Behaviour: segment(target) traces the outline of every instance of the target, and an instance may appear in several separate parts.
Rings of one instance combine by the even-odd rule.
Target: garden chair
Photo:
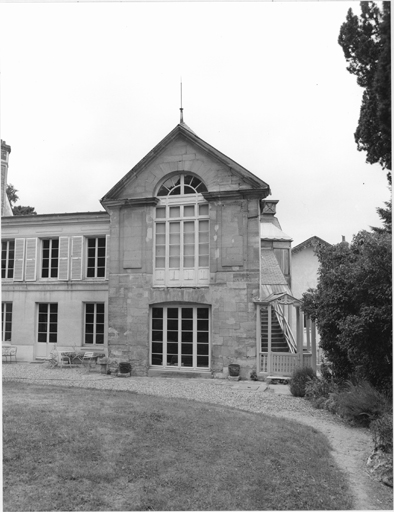
[[[16,361],[17,347],[3,347],[2,350],[2,355],[4,359],[5,357],[6,362],[7,362],[9,358],[10,363],[12,360],[13,356],[16,363]]]
[[[90,371],[92,363],[96,363],[97,361],[97,356],[94,355],[94,352],[85,352],[82,360],[83,364],[88,368],[88,371]]]

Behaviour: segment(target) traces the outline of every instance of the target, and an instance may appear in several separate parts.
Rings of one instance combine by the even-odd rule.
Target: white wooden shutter
[[[73,236],[72,239],[72,244],[71,267],[71,280],[82,280],[83,262],[83,236]]]
[[[106,235],[106,258],[105,275],[105,279],[109,280],[109,262],[110,246],[109,248],[110,240],[110,235]]]
[[[69,277],[69,237],[59,237],[59,268],[58,279],[60,280],[67,281]]]
[[[14,278],[13,276],[14,281],[23,281],[24,260],[25,246],[25,238],[16,238],[15,241],[14,265]]]
[[[37,253],[37,238],[26,238],[26,250],[25,273],[25,281],[36,281]]]

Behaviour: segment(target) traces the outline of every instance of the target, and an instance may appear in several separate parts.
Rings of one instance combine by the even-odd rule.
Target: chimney
[[[8,181],[9,156],[11,152],[11,146],[7,145],[5,141],[1,140],[1,216],[7,216],[12,215],[12,211],[7,197],[6,192]]]

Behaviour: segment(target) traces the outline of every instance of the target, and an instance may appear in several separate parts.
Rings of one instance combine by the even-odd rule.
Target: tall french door
[[[58,303],[40,303],[38,306],[38,326],[36,350],[36,357],[48,357],[51,351],[56,347],[58,326]]]
[[[151,314],[151,365],[171,368],[194,369],[209,369],[210,365],[210,312],[209,307],[188,305],[182,306],[168,306],[152,307]]]

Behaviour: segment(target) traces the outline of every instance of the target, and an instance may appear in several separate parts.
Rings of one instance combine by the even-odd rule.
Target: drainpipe
[[[272,340],[272,311],[271,304],[269,304],[268,307],[268,366],[267,371],[268,369],[268,374],[271,375],[272,370],[271,366],[272,366],[271,342]]]

